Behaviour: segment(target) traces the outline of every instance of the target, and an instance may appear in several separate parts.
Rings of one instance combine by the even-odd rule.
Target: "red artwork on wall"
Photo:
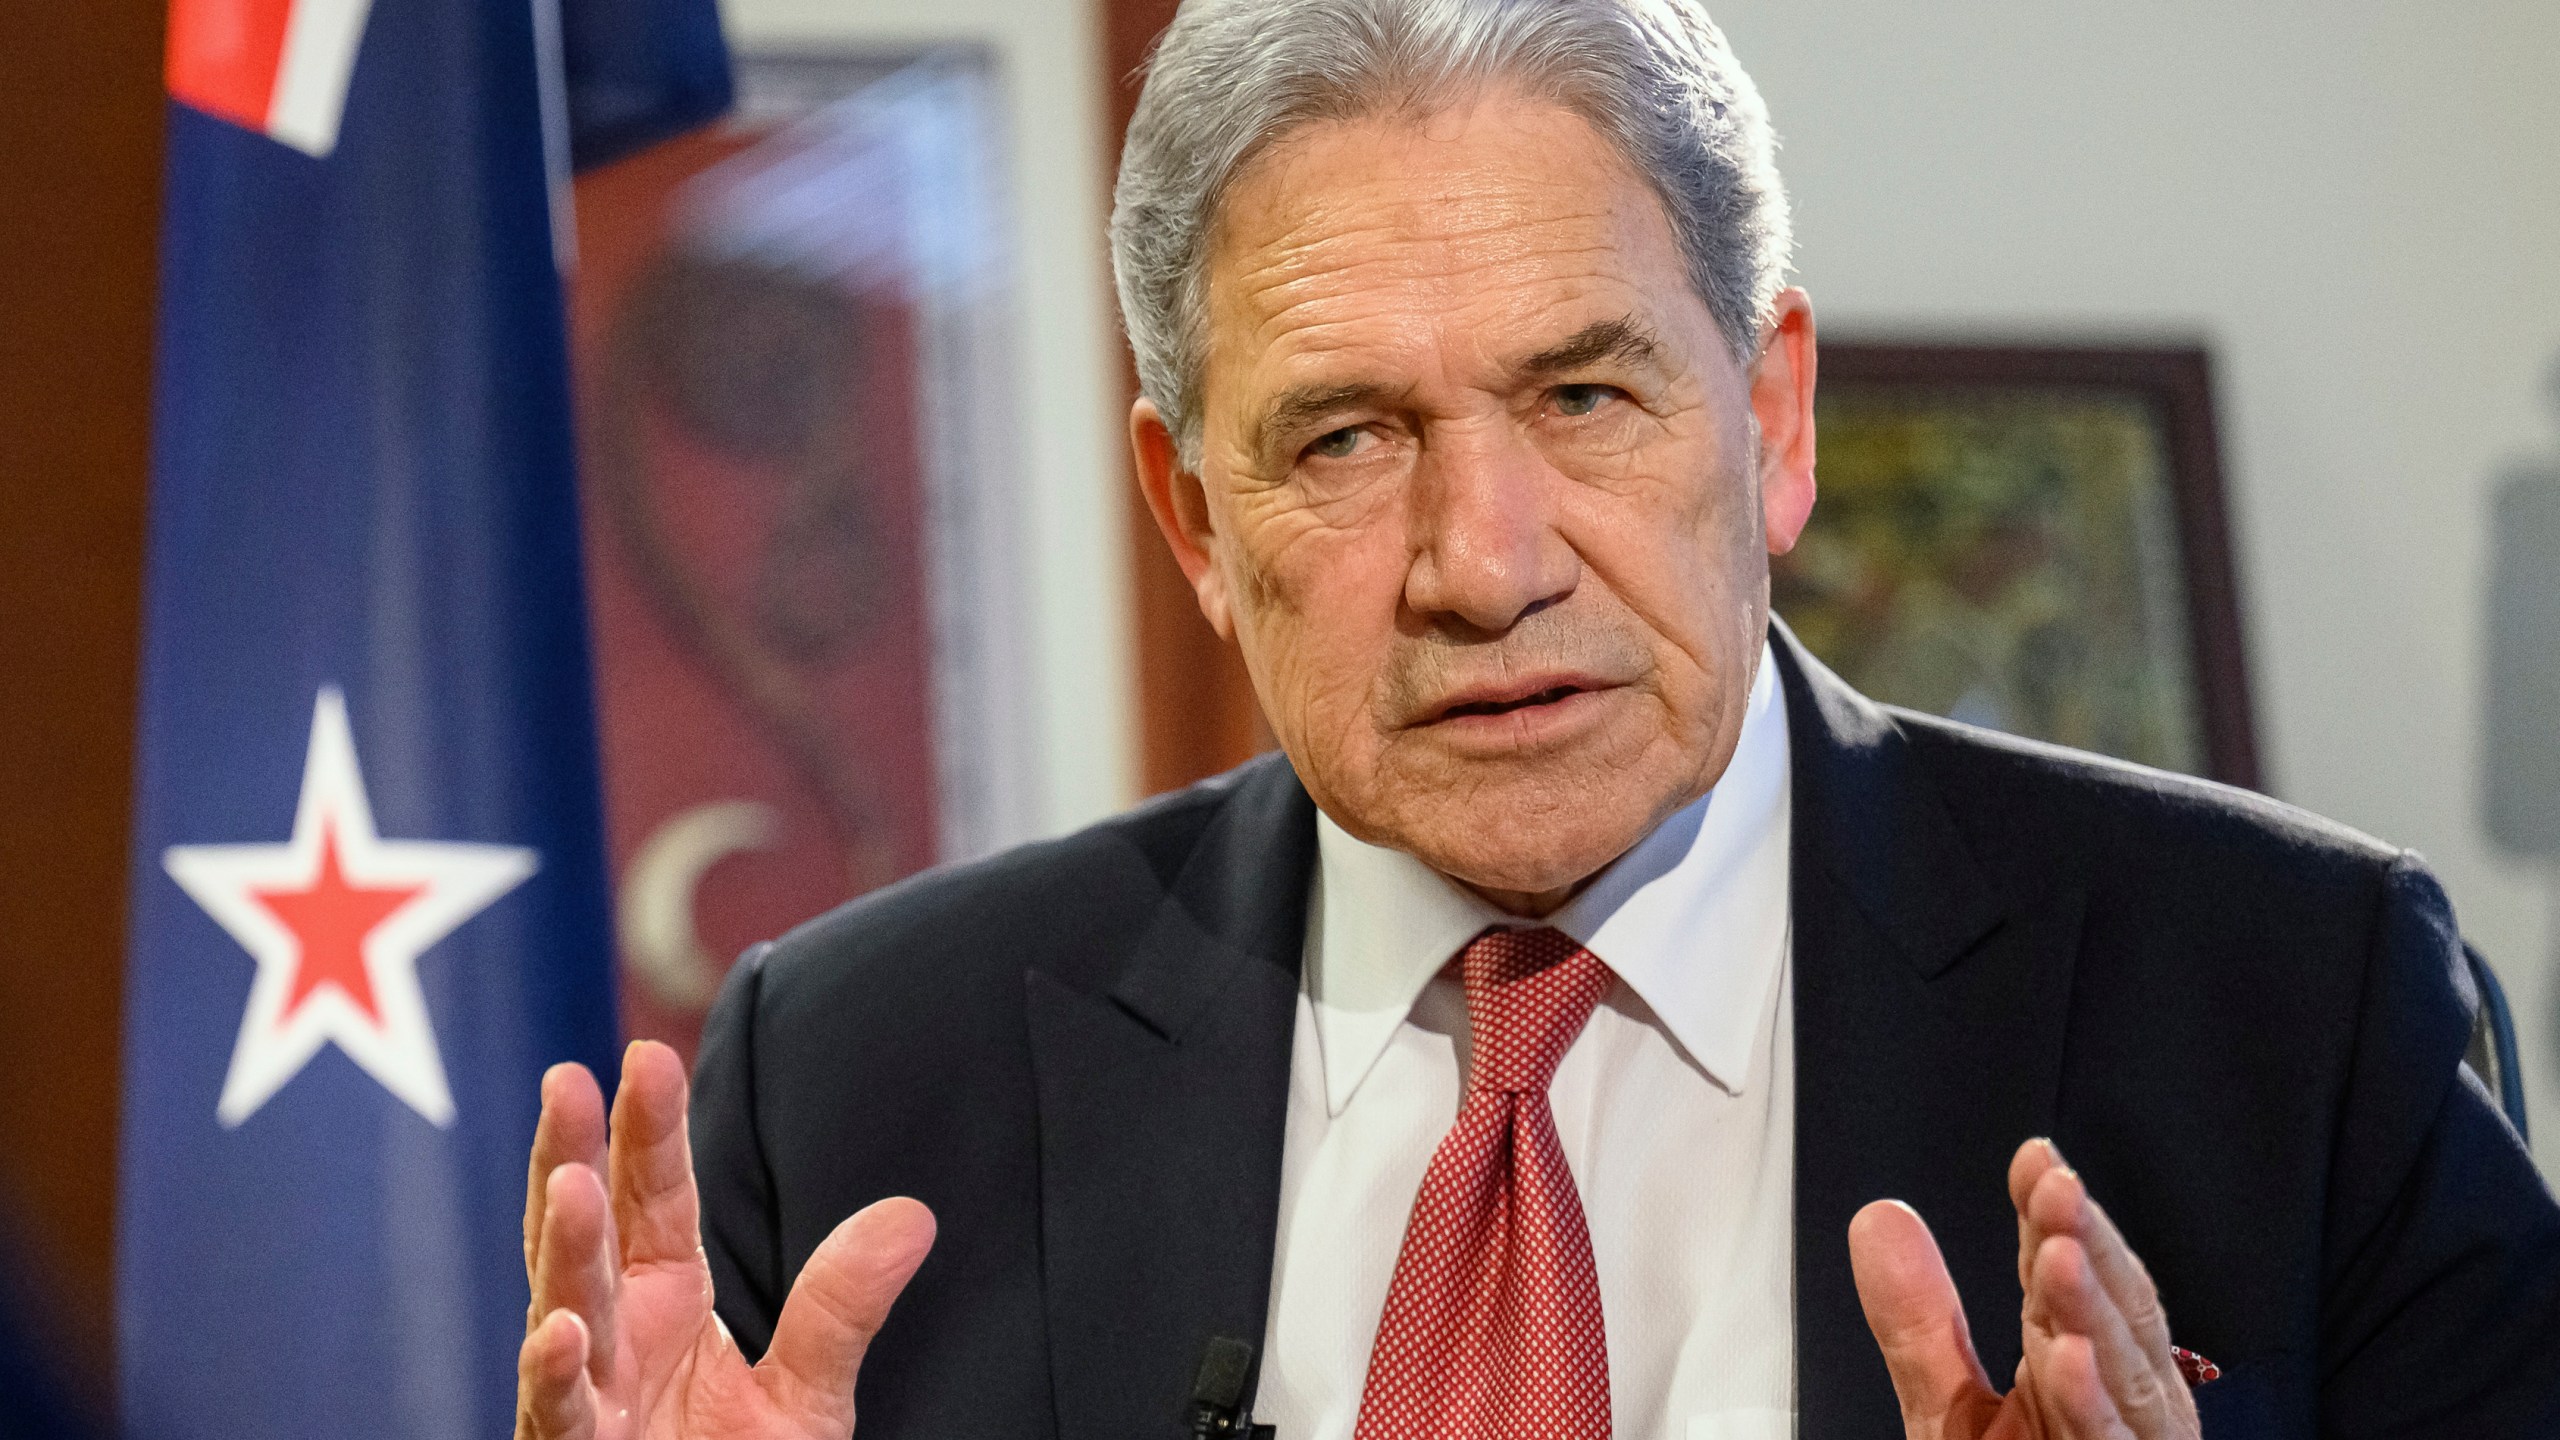
[[[932,864],[951,850],[941,794],[953,770],[937,732],[937,641],[923,328],[932,322],[891,241],[913,200],[864,170],[863,145],[754,115],[589,175],[578,183],[579,262],[573,292],[591,609],[626,1029],[692,1049],[705,1005],[737,952],[849,898]],[[874,187],[861,209],[844,211],[845,188]]]

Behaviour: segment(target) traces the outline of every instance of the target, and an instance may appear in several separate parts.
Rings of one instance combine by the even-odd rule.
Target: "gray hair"
[[[1142,389],[1162,413],[1188,464],[1198,463],[1206,253],[1224,192],[1253,157],[1300,126],[1401,110],[1426,112],[1490,83],[1505,83],[1574,111],[1610,140],[1660,195],[1695,288],[1739,363],[1751,363],[1789,266],[1790,221],[1764,102],[1697,0],[1187,0],[1154,52],[1121,159],[1109,232],[1117,290]]]

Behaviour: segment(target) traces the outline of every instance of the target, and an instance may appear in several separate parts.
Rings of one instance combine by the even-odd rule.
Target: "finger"
[[[588,1335],[574,1312],[555,1310],[530,1330],[520,1350],[517,1440],[593,1440],[597,1414],[593,1389],[585,1375]]]
[[[615,1315],[620,1275],[603,1184],[589,1166],[572,1163],[554,1169],[547,1184],[541,1258],[533,1284],[533,1308],[538,1319],[545,1320],[558,1309],[576,1313],[586,1334],[589,1376],[600,1387],[610,1382],[618,1345]]]
[[[2118,1412],[2099,1374],[2099,1364],[2086,1337],[2064,1334],[2042,1342],[2044,1351],[2038,1369],[2037,1400],[2047,1440],[2141,1440],[2141,1434]]]
[[[2031,1197],[2044,1174],[2065,1166],[2057,1146],[2049,1139],[2039,1137],[2023,1143],[2014,1155],[2007,1176],[2008,1191],[2018,1218],[2019,1249],[2017,1262],[2019,1283],[2022,1293],[2028,1289],[2034,1253],[2045,1236],[2031,1218]]]
[[[1954,1428],[1947,1423],[1998,1405],[1972,1345],[1960,1299],[1928,1227],[1911,1208],[1897,1201],[1877,1201],[1861,1209],[1848,1228],[1853,1272],[1865,1315],[1888,1365],[1907,1425],[1919,1430]]]
[[[581,1065],[565,1062],[547,1070],[540,1083],[541,1111],[529,1160],[523,1236],[526,1275],[529,1285],[537,1269],[547,1180],[552,1170],[565,1163],[582,1163],[602,1172],[606,1155],[606,1129],[601,1094],[592,1075]],[[540,1316],[528,1310],[528,1329]]]
[[[686,1130],[686,1082],[681,1062],[670,1048],[655,1041],[636,1041],[626,1049],[622,1084],[614,1103],[609,1167],[613,1215],[620,1234],[624,1265],[701,1262],[698,1204]]]
[[[2037,1255],[2033,1283],[2043,1294],[2053,1340],[2072,1338],[2085,1342],[2112,1407],[2136,1433],[2155,1436],[2190,1433],[2194,1415],[2191,1396],[2163,1347],[2155,1351],[2144,1343],[2093,1271],[2084,1244],[2071,1236],[2055,1236],[2047,1240]],[[2067,1399],[2068,1388],[2048,1381],[2038,1387]],[[2077,1357],[2077,1348],[2052,1353]]]
[[[931,1212],[915,1199],[893,1198],[875,1203],[841,1223],[813,1253],[788,1295],[765,1358],[754,1373],[780,1409],[799,1418],[813,1433],[845,1434],[853,1425],[855,1380],[866,1349],[931,1247],[937,1230]]]
[[[2084,1180],[2066,1167],[2057,1167],[2040,1179],[2027,1205],[2042,1236],[2068,1236],[2080,1242],[2097,1283],[2105,1289],[2139,1341],[2164,1365],[2169,1365],[2170,1332],[2154,1280],[2103,1209],[2087,1193]]]

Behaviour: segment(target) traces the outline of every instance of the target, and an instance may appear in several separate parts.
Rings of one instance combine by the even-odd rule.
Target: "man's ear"
[[[1130,417],[1130,432],[1140,488],[1152,515],[1178,566],[1194,589],[1201,612],[1221,639],[1234,640],[1233,621],[1226,582],[1212,552],[1215,541],[1206,494],[1199,477],[1183,469],[1176,441],[1153,402],[1143,396],[1134,403]]]
[[[1764,330],[1761,353],[1750,375],[1751,401],[1761,436],[1759,477],[1767,551],[1774,556],[1792,550],[1813,509],[1816,493],[1816,448],[1814,410],[1817,362],[1815,324],[1809,296],[1800,287],[1789,287],[1776,298],[1772,320]]]

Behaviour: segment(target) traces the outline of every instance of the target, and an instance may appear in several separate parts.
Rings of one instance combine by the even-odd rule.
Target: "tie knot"
[[[1614,976],[1596,956],[1558,929],[1542,927],[1531,929],[1492,928],[1475,938],[1460,952],[1459,963],[1469,1011],[1472,1050],[1467,1089],[1544,1093],[1561,1059],[1611,985]]]

